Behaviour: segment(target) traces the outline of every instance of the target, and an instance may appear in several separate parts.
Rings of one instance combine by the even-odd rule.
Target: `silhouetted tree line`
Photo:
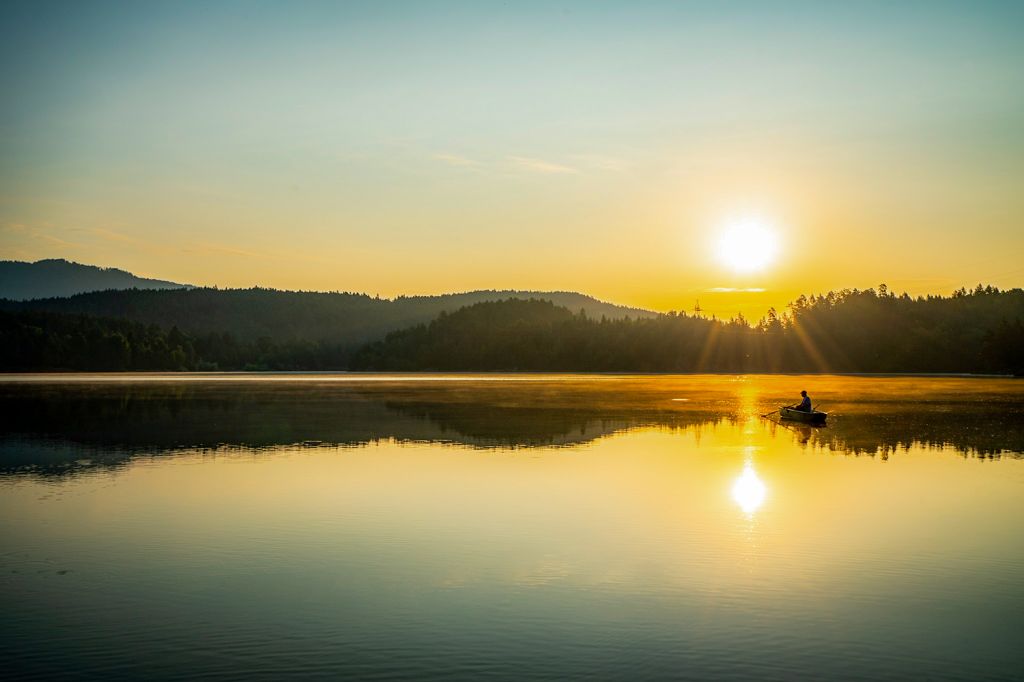
[[[264,337],[253,340],[240,340],[230,333],[213,333],[193,336],[180,331],[176,325],[167,330],[152,324],[87,316],[28,311],[13,313],[0,311],[0,368],[7,371],[37,371],[62,370],[107,371],[323,370],[346,368],[353,347],[347,344],[332,344],[320,341],[296,341],[276,342]]]
[[[386,333],[433,320],[443,311],[451,312],[477,302],[527,296],[516,292],[481,291],[435,296],[399,297],[393,300],[358,293],[283,291],[264,288],[236,289],[193,288],[170,290],[133,289],[98,291],[71,296],[22,301],[0,300],[0,310],[48,312],[128,320],[168,328],[175,326],[183,332],[195,336],[229,333],[241,342],[251,342],[266,339],[276,344],[319,342],[357,346],[383,337]],[[592,316],[606,315],[611,318],[655,313],[612,305],[574,292],[546,292],[540,297],[575,309],[584,308]]]
[[[727,322],[675,313],[640,318],[598,319],[539,299],[512,299],[477,303],[450,313],[443,311],[432,321],[389,333],[382,340],[359,346],[346,334],[341,341],[322,338],[305,339],[283,329],[277,338],[236,336],[232,331],[194,333],[126,320],[36,311],[0,312],[0,366],[7,370],[329,370],[454,371],[458,370],[704,372],[982,372],[1024,374],[1024,291],[979,286],[971,291],[961,289],[949,297],[894,295],[883,285],[877,290],[847,290],[797,299],[783,315],[773,310],[755,326],[740,317]]]
[[[645,319],[595,320],[539,300],[512,300],[474,305],[426,324],[390,334],[356,353],[350,365],[355,369],[402,370],[643,371],[672,372],[984,372],[1024,374],[1021,350],[1024,346],[1024,290],[1002,292],[989,286],[957,291],[951,297],[894,295],[883,285],[877,290],[845,290],[820,296],[800,297],[783,316],[772,310],[757,325],[749,325],[741,316],[728,322],[673,313]]]

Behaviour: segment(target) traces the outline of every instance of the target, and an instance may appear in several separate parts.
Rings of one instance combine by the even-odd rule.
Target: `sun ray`
[[[702,346],[697,360],[696,367],[696,372],[704,372],[708,366],[713,352],[716,350],[716,345],[717,339],[720,329],[719,325],[708,325]]]
[[[814,341],[808,334],[799,321],[794,321],[791,328],[801,346],[807,354],[817,371],[824,372],[828,372],[830,369],[824,357],[817,347]]]

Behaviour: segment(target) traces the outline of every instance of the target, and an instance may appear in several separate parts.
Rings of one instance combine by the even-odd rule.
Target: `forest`
[[[454,370],[728,372],[1024,373],[1020,350],[1024,345],[1024,290],[1003,291],[980,285],[972,291],[961,289],[949,297],[894,295],[884,284],[877,290],[847,290],[809,297],[802,296],[782,315],[773,309],[754,326],[740,317],[727,322],[672,313],[644,319],[598,320],[540,301],[511,300],[468,307],[427,324],[396,332],[357,351],[351,362],[352,368],[367,370]]]
[[[323,341],[274,341],[267,337],[255,339],[240,339],[231,333],[188,334],[173,325],[170,329],[129,320],[35,311],[13,312],[0,311],[0,369],[8,371],[208,371],[322,370],[345,369],[354,346],[346,343],[334,344]]]
[[[292,334],[252,336],[226,329],[196,332],[128,319],[27,309],[0,311],[0,367],[6,371],[65,370],[287,370],[488,371],[779,372],[988,373],[1024,375],[1024,291],[980,286],[948,296],[913,297],[894,294],[883,284],[878,289],[846,290],[797,299],[782,313],[772,310],[754,325],[741,318],[725,321],[675,313],[644,317],[597,317],[584,310],[572,311],[549,300],[518,298],[476,302],[451,312],[443,310],[432,320],[387,333],[374,342],[355,342],[351,334],[305,338]]]
[[[613,305],[575,292],[478,291],[432,296],[403,296],[393,299],[348,292],[285,291],[265,288],[235,289],[202,288],[158,290],[132,288],[89,292],[66,297],[43,298],[24,301],[0,300],[0,310],[46,312],[126,320],[168,328],[175,327],[192,337],[229,334],[242,343],[264,340],[277,344],[305,346],[320,343],[355,346],[383,337],[386,333],[433,320],[442,312],[451,312],[478,302],[503,299],[537,297],[577,310],[582,308],[592,317],[620,318],[657,315],[649,311]]]

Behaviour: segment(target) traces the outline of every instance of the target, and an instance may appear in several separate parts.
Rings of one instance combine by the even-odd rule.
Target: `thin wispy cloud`
[[[515,164],[518,168],[532,172],[543,174],[578,174],[579,170],[573,167],[536,158],[516,156],[508,156],[508,160]]]
[[[757,293],[766,292],[765,288],[754,287],[746,288],[724,287],[716,287],[706,290],[711,293]]]
[[[434,155],[434,158],[450,165],[462,167],[476,167],[480,166],[480,162],[461,155],[446,153],[439,153]]]
[[[163,256],[173,255],[178,251],[174,247],[158,240],[142,238],[107,228],[101,227],[91,227],[87,228],[71,228],[71,231],[85,235],[92,239],[129,248],[136,252],[155,254]]]
[[[588,168],[601,171],[623,171],[631,165],[627,161],[618,158],[594,154],[581,154],[570,157],[579,165]]]
[[[593,154],[571,155],[572,164],[562,163],[541,158],[515,155],[504,156],[504,160],[479,160],[459,154],[445,152],[433,154],[433,158],[446,164],[457,167],[485,171],[500,171],[503,165],[511,164],[517,170],[546,175],[559,175],[580,174],[586,171],[619,171],[629,167],[625,161],[611,157]]]
[[[234,245],[207,241],[190,243],[179,248],[178,253],[197,258],[226,258],[248,260],[258,260],[289,263],[309,263],[325,265],[336,265],[337,261],[330,255],[313,255],[306,253],[284,249],[269,251],[265,249],[243,248]]]
[[[257,251],[249,250],[221,244],[205,242],[206,243],[199,243],[180,249],[182,253],[195,256],[231,256],[251,258],[273,258],[272,254],[262,253]]]
[[[100,238],[107,241],[130,244],[136,244],[136,245],[148,243],[135,237],[104,228],[89,228],[84,231],[89,234]]]
[[[32,241],[42,242],[48,245],[62,248],[75,249],[81,248],[83,245],[56,236],[49,231],[39,227],[20,223],[5,223],[2,227],[3,232],[13,235],[17,235],[25,239]]]
[[[232,245],[209,241],[197,242],[178,247],[163,243],[158,243],[137,238],[133,236],[105,228],[88,228],[81,231],[107,241],[129,245],[141,250],[167,255],[173,255],[182,254],[194,257],[229,257],[277,260],[287,258],[284,254],[251,249],[242,248]]]

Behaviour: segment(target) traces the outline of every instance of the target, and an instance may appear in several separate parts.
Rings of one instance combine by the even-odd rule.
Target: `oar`
[[[779,409],[782,409],[780,408],[776,409],[771,411],[771,412],[760,415],[761,418],[765,418],[774,413],[779,412]]]

